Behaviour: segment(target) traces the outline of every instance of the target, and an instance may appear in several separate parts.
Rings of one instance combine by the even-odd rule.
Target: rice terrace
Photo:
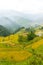
[[[7,15],[2,15],[0,18],[0,65],[43,65],[43,26],[42,21],[40,24],[38,19],[37,21],[37,18],[36,18],[35,22],[33,19],[31,20],[25,17],[28,15],[24,16],[24,13],[22,17],[21,14],[17,12],[9,12],[7,13],[5,14]],[[34,15],[35,18],[37,15]],[[41,20],[41,18],[38,18],[39,19]],[[35,23],[39,22],[38,23],[38,24]]]

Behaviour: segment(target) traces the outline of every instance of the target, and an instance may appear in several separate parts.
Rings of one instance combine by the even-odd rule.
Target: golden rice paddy
[[[0,54],[0,59],[5,59],[9,61],[9,60],[12,61],[21,61],[26,59],[32,55],[32,54],[25,50],[21,51],[1,51]]]

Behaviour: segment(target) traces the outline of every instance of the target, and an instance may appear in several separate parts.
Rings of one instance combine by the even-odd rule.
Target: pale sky
[[[13,10],[18,11],[24,13],[28,13],[26,14],[31,13],[32,14],[43,13],[43,0],[0,0],[0,11],[7,10]]]

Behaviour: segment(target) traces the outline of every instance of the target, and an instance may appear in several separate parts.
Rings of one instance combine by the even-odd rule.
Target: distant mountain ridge
[[[0,19],[0,25],[4,26],[4,27],[10,31],[10,33],[13,33],[21,27],[20,25],[15,22],[14,22],[10,19],[8,17],[4,17]]]
[[[40,15],[40,14],[33,15],[33,14],[23,14],[24,13],[14,12],[14,11],[9,11],[9,12],[0,13],[0,24],[1,26],[0,26],[0,30],[4,28],[4,32],[5,30],[11,34],[15,33],[16,31],[19,30],[21,27],[24,27],[27,28],[30,27],[32,25],[33,26],[36,25],[37,26],[37,25],[40,25],[43,24],[43,14]],[[2,28],[1,27],[2,27]],[[7,30],[8,30],[8,31]]]
[[[43,13],[37,14],[26,14],[14,11],[10,11],[6,12],[0,13],[0,19],[3,18],[1,19],[6,18],[7,20],[7,18],[11,20],[13,20],[11,21],[25,27],[28,27],[28,25],[32,25],[39,24],[43,24]],[[8,19],[8,21],[9,21],[9,20]],[[1,22],[1,21],[0,20],[0,22]],[[24,23],[23,24],[23,22],[24,22]]]

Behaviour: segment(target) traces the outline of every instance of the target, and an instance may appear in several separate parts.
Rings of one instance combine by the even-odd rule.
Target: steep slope
[[[6,28],[1,25],[0,26],[0,36],[6,36],[10,34],[10,33]]]
[[[27,18],[27,15],[24,14],[19,12],[11,11],[10,12],[5,12],[5,13],[3,13],[0,15],[0,21],[1,23],[0,24],[2,24],[2,22],[1,21],[3,21],[5,26],[6,25],[6,22],[8,24],[9,22],[14,22],[13,24],[15,23],[15,24],[19,24],[20,26],[28,27],[29,25],[31,25],[32,21],[29,16],[29,18]],[[29,15],[30,16],[30,15]],[[8,23],[7,22],[8,22]],[[17,26],[16,26],[17,27]]]
[[[15,30],[19,28],[20,26],[29,27],[31,25],[39,24],[37,25],[43,24],[43,14],[26,14],[18,12],[13,11],[10,11],[6,12],[0,13],[0,24],[1,24],[12,29],[13,32],[14,30],[12,27],[16,28],[15,29]],[[10,27],[10,25],[11,25],[11,26]]]
[[[15,22],[13,22],[10,18],[6,17],[1,17],[0,20],[0,25],[2,25],[7,29],[8,29],[10,33],[14,33],[16,31],[20,28],[20,25]]]

